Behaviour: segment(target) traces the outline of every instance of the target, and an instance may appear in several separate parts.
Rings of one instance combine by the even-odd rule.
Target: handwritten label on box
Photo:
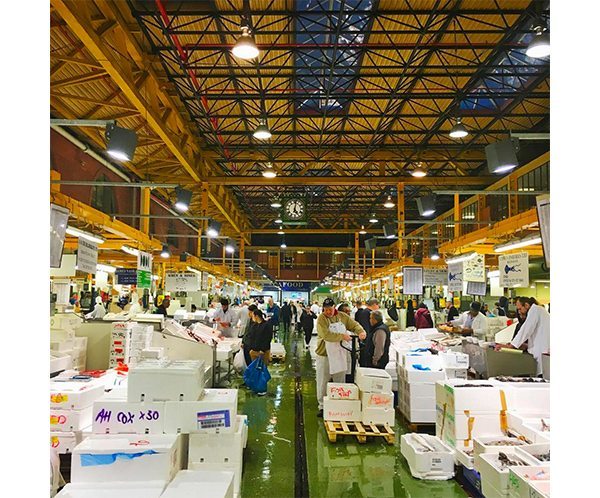
[[[125,433],[146,434],[150,434],[163,433],[165,405],[164,402],[128,402],[116,400],[94,402],[93,415],[92,430],[94,434],[121,434]]]

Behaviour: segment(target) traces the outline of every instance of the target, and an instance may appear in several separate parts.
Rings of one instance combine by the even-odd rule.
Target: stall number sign
[[[521,252],[523,253],[503,255],[499,256],[498,261],[500,276],[500,287],[529,287],[529,256],[527,252]]]
[[[137,286],[141,288],[150,288],[152,280],[151,278],[152,272],[152,255],[143,251],[139,251],[138,258],[137,267],[138,271]]]
[[[464,262],[463,267],[463,280],[467,282],[481,282],[485,283],[486,279],[485,278],[484,255],[478,253],[475,257]]]
[[[437,268],[435,269],[423,269],[423,286],[442,286],[447,284],[447,268]]]
[[[200,290],[200,275],[194,272],[167,272],[165,278],[165,290],[173,292],[194,292]]]
[[[463,263],[461,262],[456,263],[448,264],[448,292],[463,291]]]
[[[165,402],[128,402],[116,401],[114,402],[98,402],[94,403],[92,430],[94,434],[145,433],[163,433]]]
[[[98,249],[97,244],[86,240],[80,237],[78,240],[77,263],[77,268],[78,270],[86,273],[95,274],[96,272],[98,253]]]

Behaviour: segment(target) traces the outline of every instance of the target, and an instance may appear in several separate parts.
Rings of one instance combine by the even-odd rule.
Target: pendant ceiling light
[[[162,250],[160,256],[164,258],[169,258],[171,255],[171,253],[168,245],[167,244],[163,244]]]
[[[367,233],[364,227],[364,225],[361,225],[361,231],[360,229],[359,234],[363,235]]]
[[[207,231],[207,236],[210,237],[217,237],[219,234],[221,226],[221,223],[218,222],[214,220],[209,220]]]
[[[422,178],[426,176],[428,174],[427,173],[422,167],[420,162],[416,169],[414,169],[411,173],[412,176],[418,178]]]
[[[282,206],[281,202],[278,200],[274,200],[270,205],[271,207],[276,208],[281,208]]]
[[[265,120],[261,120],[259,124],[255,130],[253,134],[254,138],[261,140],[266,140],[270,139],[272,135],[267,125]]]
[[[378,221],[378,220],[375,215],[375,214],[374,212],[371,216],[371,218],[369,220],[370,223],[377,223]]]
[[[177,211],[182,212],[188,211],[192,196],[192,192],[188,190],[184,189],[180,187],[175,188],[176,197],[176,201],[174,206]]]
[[[271,179],[271,178],[275,178],[277,176],[277,172],[273,169],[272,165],[270,163],[266,166],[268,167],[262,172],[263,177]]]
[[[384,207],[390,209],[394,207],[395,207],[395,203],[392,200],[391,196],[389,194],[384,204]]]
[[[235,45],[232,49],[232,52],[235,57],[245,60],[249,60],[254,59],[259,56],[259,51],[250,32],[250,28],[246,26],[241,27],[242,33],[238,39]]]
[[[456,123],[452,128],[449,134],[450,137],[455,138],[463,138],[467,136],[469,134],[467,130],[461,121],[461,119],[459,116]]]
[[[533,28],[536,34],[528,46],[526,53],[527,56],[533,58],[542,58],[550,56],[550,39],[548,34],[544,25],[538,24]]]

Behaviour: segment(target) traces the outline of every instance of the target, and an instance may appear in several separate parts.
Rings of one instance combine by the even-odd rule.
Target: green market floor
[[[244,452],[241,498],[265,497],[270,498],[284,498],[297,496],[324,497],[405,497],[450,498],[469,496],[455,481],[422,481],[412,477],[405,460],[401,455],[399,435],[407,432],[407,427],[396,417],[395,430],[398,438],[393,446],[371,438],[364,444],[360,444],[353,438],[345,437],[335,443],[329,443],[322,420],[316,416],[317,412],[315,373],[310,351],[304,349],[303,343],[295,337],[284,341],[287,353],[285,362],[281,364],[272,364],[269,368],[272,378],[266,396],[259,397],[241,385],[239,393],[239,412],[248,415],[249,431],[247,447]],[[308,493],[294,494],[298,476],[296,470],[296,367],[301,375],[301,386],[307,471]],[[241,380],[235,379],[232,387],[239,387]],[[296,348],[299,356],[297,365],[294,355]],[[312,338],[311,349],[314,349],[316,337]]]

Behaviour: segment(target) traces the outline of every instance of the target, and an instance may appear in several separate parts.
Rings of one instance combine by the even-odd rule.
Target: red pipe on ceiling
[[[155,0],[157,6],[160,12],[165,29],[167,29],[168,35],[176,46],[180,58],[183,65],[186,66],[188,61],[188,57],[186,52],[175,33],[169,33],[168,27],[170,22],[168,15],[162,1],[160,0]],[[201,102],[209,119],[219,141],[222,144],[226,158],[230,157],[225,145],[224,140],[218,129],[218,121],[215,117],[211,117],[207,100],[204,92],[201,96]],[[199,92],[200,90],[200,85],[195,74],[191,69],[187,69],[188,74],[190,77],[195,88]]]

